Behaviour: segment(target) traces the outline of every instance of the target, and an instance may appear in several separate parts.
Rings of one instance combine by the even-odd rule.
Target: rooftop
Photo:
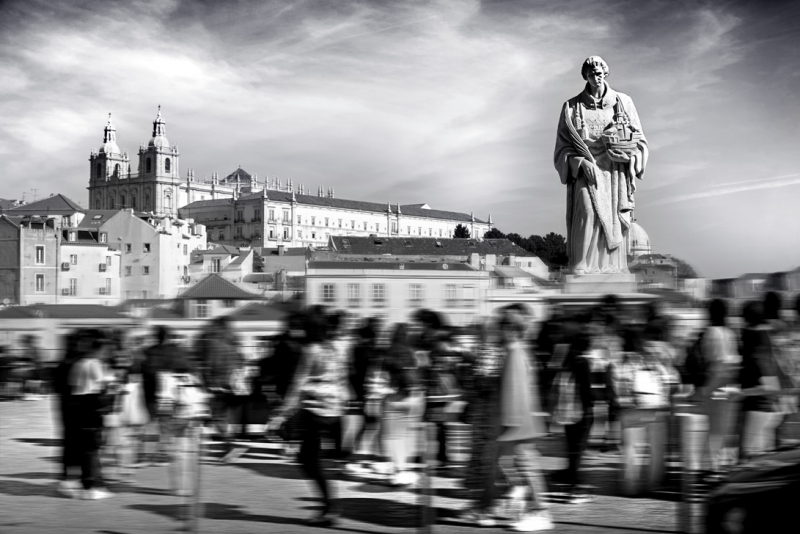
[[[422,262],[416,263],[410,263],[370,261],[313,261],[308,264],[308,269],[367,270],[403,270],[426,271],[477,271],[467,263]]]
[[[70,215],[77,212],[85,212],[86,210],[77,203],[62,194],[57,194],[52,196],[24,205],[9,209],[8,212],[21,215]]]
[[[397,213],[397,205],[387,208],[388,204],[316,196],[275,190],[266,190],[265,195],[271,200],[287,202],[292,202],[293,198],[300,204],[323,206],[360,211],[386,213],[389,208],[393,213]],[[413,204],[399,207],[402,214],[422,218],[455,220],[469,223],[473,218],[468,214],[427,208],[427,204]],[[232,203],[231,198],[214,200],[196,201],[185,206],[180,209],[188,209],[212,206],[222,206]],[[240,201],[253,200],[263,198],[264,192],[259,192],[239,197]],[[486,224],[485,221],[475,218],[476,223]]]
[[[397,256],[422,255],[445,256],[468,256],[473,253],[477,253],[481,255],[494,254],[504,256],[512,255],[521,256],[535,256],[507,239],[472,239],[419,237],[409,238],[393,237],[389,238],[381,237],[359,237],[331,236],[329,246],[340,255],[353,254],[351,255],[388,254]]]
[[[245,291],[233,283],[227,280],[218,274],[214,273],[203,279],[177,297],[179,299],[211,299],[240,300],[249,300],[259,298],[259,295]]]
[[[287,312],[265,304],[255,302],[246,305],[238,309],[234,312],[227,316],[234,321],[282,321],[288,316]]]
[[[7,308],[0,310],[0,319],[19,319],[42,318],[67,319],[116,319],[127,320],[125,316],[119,313],[116,307],[105,306],[101,305],[79,304],[39,304],[35,305],[7,307]]]

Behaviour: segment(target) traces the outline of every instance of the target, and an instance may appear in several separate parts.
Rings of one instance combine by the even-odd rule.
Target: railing
[[[347,304],[347,306],[351,308],[355,308],[360,307],[361,303],[361,299],[348,299]]]

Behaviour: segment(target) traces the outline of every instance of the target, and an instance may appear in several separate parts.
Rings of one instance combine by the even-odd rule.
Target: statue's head
[[[599,56],[591,56],[584,61],[581,69],[581,73],[584,80],[588,80],[588,75],[594,71],[600,69],[603,73],[606,79],[609,75],[609,68],[606,62]]]

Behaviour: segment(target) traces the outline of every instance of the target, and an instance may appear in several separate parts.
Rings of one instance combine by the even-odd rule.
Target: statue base
[[[587,293],[606,294],[637,293],[637,287],[636,279],[634,274],[617,273],[600,273],[596,274],[572,275],[566,275],[564,283],[564,293],[569,294],[578,294]]]

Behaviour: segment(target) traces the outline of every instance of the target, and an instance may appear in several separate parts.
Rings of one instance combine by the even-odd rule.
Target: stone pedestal
[[[604,294],[636,293],[637,287],[635,275],[631,274],[615,273],[610,274],[600,274],[568,275],[565,277],[564,288],[564,293],[571,294],[591,293]]]

